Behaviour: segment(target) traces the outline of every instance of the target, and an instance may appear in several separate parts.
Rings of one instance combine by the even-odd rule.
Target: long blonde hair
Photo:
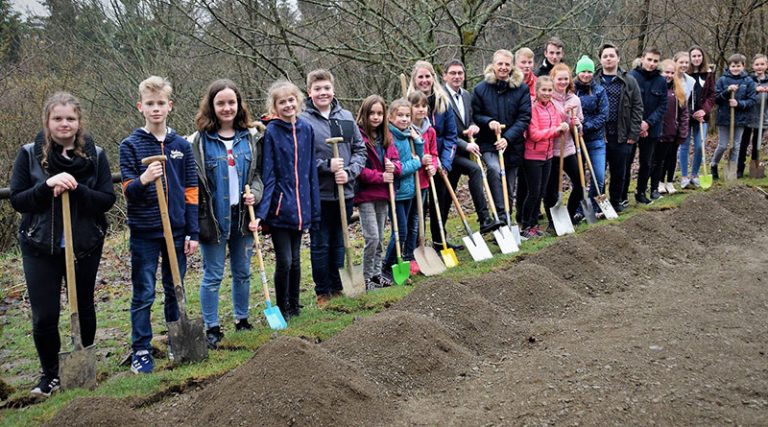
[[[448,110],[450,103],[450,99],[443,87],[439,82],[433,66],[428,62],[420,60],[415,63],[413,67],[407,93],[409,94],[417,90],[415,83],[416,75],[419,69],[425,69],[431,73],[433,80],[432,93],[435,98],[435,113],[441,114]]]
[[[687,104],[685,92],[684,85],[679,76],[676,63],[671,59],[664,59],[660,64],[660,68],[662,71],[668,66],[672,66],[675,71],[673,75],[673,89],[679,105],[680,107],[684,107]]]

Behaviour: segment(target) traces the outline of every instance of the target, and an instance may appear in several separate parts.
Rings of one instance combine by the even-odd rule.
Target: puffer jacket
[[[532,107],[532,118],[526,133],[524,158],[527,160],[537,160],[541,161],[551,159],[554,155],[554,151],[555,139],[560,139],[560,133],[558,129],[561,123],[567,120],[565,113],[557,108],[553,101],[546,104],[539,102],[535,102]]]
[[[358,188],[355,194],[354,203],[357,204],[376,201],[385,201],[389,200],[389,195],[388,184],[383,182],[384,164],[384,156],[394,164],[394,176],[400,175],[402,168],[397,149],[394,143],[385,148],[376,140],[372,142],[361,127],[360,132],[366,146],[367,154],[366,164],[358,178]]]
[[[414,140],[414,146],[418,158],[414,158],[410,145],[410,134],[400,130],[392,124],[388,125],[393,137],[394,145],[396,146],[402,167],[400,175],[395,179],[396,199],[398,201],[408,200],[414,197],[416,193],[415,188],[415,180],[414,176],[422,165],[419,159],[423,153],[423,141],[420,137]]]
[[[568,111],[573,108],[576,112],[576,116],[583,122],[583,115],[580,98],[572,92],[568,92],[563,95],[553,91],[552,101],[560,111]],[[572,115],[569,113],[566,121],[571,125],[571,130],[565,134],[565,141],[564,156],[567,157],[576,153],[575,143],[573,137]],[[561,149],[561,144],[562,138],[556,138],[554,146],[554,156],[560,157]]]
[[[575,94],[580,98],[584,119],[582,124],[584,141],[589,142],[601,140],[605,140],[605,125],[608,118],[609,109],[607,93],[604,87],[597,83],[597,80],[593,78],[590,84],[583,84],[576,80],[575,83]]]
[[[729,102],[731,94],[727,89],[731,85],[738,85],[735,98],[738,102],[738,106],[735,109],[735,126],[740,127],[747,127],[750,121],[750,113],[752,108],[758,100],[756,92],[756,85],[753,79],[744,71],[738,76],[734,76],[727,70],[717,81],[715,91],[715,101],[717,105],[716,122],[718,126],[730,126],[730,111]]]
[[[675,95],[673,83],[669,83],[667,94],[667,110],[663,120],[663,129],[661,137],[661,142],[681,144],[688,138],[690,129],[689,122],[690,115],[687,103],[681,107]]]
[[[531,100],[529,88],[523,81],[523,73],[518,69],[513,67],[511,77],[506,81],[497,81],[493,72],[486,74],[484,80],[475,87],[472,102],[474,122],[480,127],[480,131],[476,137],[476,141],[480,147],[481,152],[496,152],[494,145],[496,141],[496,135],[487,125],[494,120],[506,126],[501,136],[506,139],[508,146],[505,152],[505,159],[510,167],[519,166],[522,162],[524,150],[524,134],[531,120]]]
[[[423,149],[423,153],[420,157],[424,154],[428,154],[432,156],[432,164],[435,168],[436,171],[439,167],[438,160],[438,153],[436,139],[436,134],[435,130],[431,125],[429,120],[425,119],[418,130],[424,142]],[[420,189],[423,190],[429,188],[429,175],[425,167],[421,167],[419,170]]]

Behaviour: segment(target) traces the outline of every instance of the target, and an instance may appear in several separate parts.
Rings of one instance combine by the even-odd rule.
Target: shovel
[[[62,389],[84,388],[93,389],[96,385],[96,362],[95,345],[83,347],[80,330],[75,273],[75,264],[72,235],[69,192],[65,191],[61,194],[62,198],[62,210],[64,234],[67,295],[70,307],[70,315],[71,339],[73,347],[72,352],[59,352],[59,372]]]
[[[186,309],[186,298],[178,264],[162,179],[157,177],[155,184],[166,246],[175,292],[179,310],[179,320],[167,322],[170,352],[169,357],[174,364],[186,362],[198,362],[208,357],[208,348],[202,318],[188,319]],[[142,159],[141,163],[147,165],[156,161],[166,162],[166,155],[158,155]]]
[[[418,246],[414,250],[414,257],[422,273],[427,276],[431,276],[443,273],[447,267],[453,267],[457,264],[450,265],[443,254],[444,265],[434,248],[426,246],[424,234],[425,229],[424,222],[423,201],[421,197],[421,186],[419,174],[415,173],[415,178],[417,193],[416,199],[419,225],[418,230]],[[411,150],[415,154],[415,148],[411,139]],[[442,220],[438,211],[438,219]],[[431,176],[429,181],[432,182]],[[445,237],[442,241],[445,242]]]
[[[561,236],[566,234],[570,234],[575,232],[571,219],[566,207],[563,204],[563,194],[562,190],[564,170],[564,157],[563,155],[566,141],[565,134],[561,137],[561,148],[559,165],[558,186],[558,200],[554,206],[550,207],[550,212],[557,236]]]
[[[435,186],[433,177],[430,175],[430,186],[433,199],[433,207],[435,210],[440,229],[440,233],[443,244],[443,248],[441,251],[441,255],[446,267],[451,268],[456,267],[459,263],[453,249],[448,247],[439,206],[437,190]]]
[[[707,168],[708,164],[706,161],[706,135],[704,132],[703,122],[699,122],[701,145],[703,172],[700,176],[700,184],[703,189],[707,189],[711,187],[713,183],[713,178],[711,174],[707,173]]]
[[[502,184],[504,203],[504,210],[506,218],[506,226],[501,227],[500,230],[502,234],[510,234],[515,242],[515,246],[519,248],[521,241],[519,226],[515,223],[513,226],[511,212],[509,205],[509,198],[506,175],[504,157],[504,150],[498,150],[498,155],[500,166],[500,172]],[[507,126],[502,124],[499,127],[499,132],[496,133],[496,138],[498,142],[501,138],[501,131]]]
[[[394,185],[390,181],[389,185],[390,205],[392,213],[392,228],[395,239],[397,262],[392,267],[393,278],[396,284],[403,285],[410,276],[410,262],[403,261],[402,257],[399,234],[399,230],[397,218],[395,196]]]
[[[766,99],[766,93],[762,92],[761,94],[759,122],[757,149],[756,153],[752,154],[754,159],[750,161],[749,174],[750,178],[759,179],[765,177],[765,166],[761,165],[759,161],[759,155],[762,143],[765,107]]]
[[[595,186],[597,195],[594,197],[598,204],[606,219],[617,219],[619,216],[608,199],[600,190],[595,174],[594,169],[585,144],[582,135],[580,135],[579,141],[581,145],[588,167],[590,171],[590,175]]]
[[[574,126],[574,142],[576,150],[579,173],[580,183],[582,187],[582,199],[580,203],[582,208],[582,212],[589,225],[597,224],[597,219],[590,199],[588,193],[586,186],[584,174],[584,170],[581,152],[581,141],[579,137],[578,129]]]
[[[493,234],[498,246],[503,254],[508,254],[520,251],[514,238],[506,225],[505,225],[493,231]],[[473,156],[480,169],[489,206],[494,219],[497,223],[501,222],[499,218],[488,182],[485,169],[479,156]],[[504,160],[501,158],[500,163]]]
[[[265,299],[266,308],[264,314],[271,329],[278,330],[282,330],[288,326],[278,306],[272,306],[270,296],[261,247],[258,230],[253,232],[255,251],[256,251],[259,271],[261,277],[262,287]],[[251,222],[256,222],[253,205],[247,205]],[[245,194],[250,194],[250,186],[245,184]]]
[[[480,261],[493,258],[493,257],[485,241],[480,233],[478,232],[473,233],[468,223],[460,203],[457,198],[446,172],[442,167],[439,167],[439,174],[440,174],[453,202],[454,206],[461,218],[467,236],[463,237],[463,241],[470,254],[475,261]]]
[[[339,268],[339,273],[344,291],[345,295],[352,298],[365,294],[365,288],[364,279],[361,266],[353,266],[352,261],[352,250],[349,237],[348,224],[346,214],[346,208],[344,188],[344,184],[337,184],[337,189],[339,201],[341,226],[343,234],[345,253],[345,267]],[[334,158],[339,158],[338,143],[344,141],[342,137],[327,138],[325,142],[332,146]]]
[[[725,166],[725,181],[735,181],[737,178],[737,173],[736,168],[733,164],[731,158],[734,154],[735,132],[735,107],[730,106],[730,111],[729,138],[729,149],[727,155]],[[730,98],[731,100],[735,99],[735,92],[731,92]]]

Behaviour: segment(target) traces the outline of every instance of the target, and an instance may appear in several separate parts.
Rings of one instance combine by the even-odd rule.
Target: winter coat
[[[231,228],[231,209],[229,197],[229,174],[228,157],[224,143],[216,133],[202,132],[195,132],[186,138],[191,143],[198,177],[199,194],[198,215],[201,243],[217,244],[223,240],[228,240]],[[249,184],[252,193],[255,197],[255,204],[259,203],[262,197],[263,185],[261,179],[261,140],[257,129],[238,129],[233,140],[233,157],[238,175],[241,195],[243,194],[245,185]],[[250,236],[248,207],[243,203],[238,203],[239,221],[238,228],[241,236]]]
[[[756,101],[750,112],[750,118],[748,126],[754,129],[758,129],[760,126],[760,117],[761,99],[766,98],[766,110],[768,110],[768,93],[756,93]],[[755,82],[757,87],[768,87],[768,74],[764,79],[760,79],[755,75],[750,76]],[[763,126],[764,134],[768,126],[768,111],[764,111]]]
[[[414,176],[422,165],[419,159],[423,154],[423,141],[420,137],[413,141],[417,157],[414,159],[410,144],[410,134],[400,130],[390,123],[389,128],[396,146],[402,167],[400,175],[395,179],[396,199],[398,201],[408,200],[414,197],[416,193]]]
[[[553,91],[552,101],[559,110],[564,112],[568,111],[572,108],[575,108],[577,117],[583,122],[583,114],[580,99],[573,92],[569,92],[562,94]],[[575,142],[574,144],[572,120],[571,114],[567,114],[567,122],[571,124],[571,128],[565,135],[565,143],[564,156],[567,157],[576,153]],[[554,145],[554,156],[560,157],[562,138],[556,138]]]
[[[537,160],[541,161],[551,159],[554,155],[554,150],[555,140],[561,138],[561,134],[558,129],[561,123],[568,119],[563,111],[559,109],[553,102],[549,102],[545,105],[539,102],[535,102],[532,107],[532,118],[526,133],[524,158],[527,160]]]
[[[552,64],[545,58],[540,66],[536,71],[535,73],[537,77],[548,75],[554,67],[554,64]]]
[[[715,89],[715,101],[717,105],[716,122],[718,126],[730,126],[730,111],[729,102],[731,94],[727,89],[731,85],[739,85],[735,98],[738,102],[738,106],[735,109],[735,127],[745,127],[749,124],[751,110],[757,101],[756,89],[756,85],[753,79],[744,71],[738,76],[734,76],[727,70],[717,81]]]
[[[702,109],[705,113],[704,119],[705,123],[709,121],[711,111],[715,104],[715,74],[712,72],[703,72],[699,73],[690,73],[690,75],[694,80],[694,86],[691,99],[691,110],[694,112]]]
[[[629,138],[637,142],[639,136],[643,114],[643,104],[639,86],[636,80],[625,71],[618,69],[615,77],[622,86],[621,94],[617,110],[617,144],[625,144]],[[593,78],[601,82],[601,86],[605,87],[603,83],[607,77],[603,73],[602,68],[595,73]],[[610,100],[609,102],[609,117],[610,115]]]
[[[362,170],[365,164],[366,148],[351,112],[342,108],[336,98],[332,102],[329,118],[326,119],[314,105],[311,99],[307,99],[304,110],[299,116],[312,127],[314,136],[315,156],[318,171],[320,198],[324,201],[338,201],[337,187],[334,174],[330,168],[330,159],[334,157],[332,146],[325,141],[330,137],[343,137],[344,141],[337,144],[340,156],[344,161],[343,169],[347,172],[349,179],[344,188],[344,197],[348,199],[354,196],[354,182]]]
[[[155,183],[144,186],[140,181],[140,177],[146,170],[148,166],[141,163],[142,158],[159,155],[165,155],[163,182],[173,236],[178,237],[188,236],[195,241],[199,240],[198,213],[198,182],[194,156],[189,142],[169,127],[164,141],[158,141],[154,135],[142,128],[138,128],[120,143],[120,164],[123,192],[126,198],[128,223],[132,236],[138,236],[147,239],[158,239],[164,236]]]
[[[17,236],[24,254],[41,255],[63,254],[62,242],[63,232],[61,197],[53,197],[53,189],[47,185],[46,181],[51,175],[41,164],[44,141],[43,132],[37,135],[35,142],[24,145],[18,152],[13,166],[10,185],[10,202],[14,209],[22,215]],[[85,179],[78,182],[77,188],[70,193],[70,204],[73,238],[73,247],[76,258],[83,258],[103,244],[108,226],[105,214],[112,206],[116,199],[113,188],[108,160],[105,152],[94,144],[90,136],[86,136],[84,151],[89,160],[94,163],[92,173]]]
[[[532,105],[534,101],[536,96],[535,89],[536,82],[538,78],[537,77],[533,72],[530,72],[527,77],[526,79],[524,76],[524,83],[528,86],[531,98]]]
[[[437,150],[439,154],[439,160],[442,166],[445,170],[450,172],[457,147],[457,128],[455,120],[455,114],[452,110],[449,99],[445,99],[446,109],[441,113],[437,112],[435,106],[435,95],[430,95],[430,121],[436,133],[436,138]]]
[[[660,138],[662,131],[662,124],[667,105],[666,95],[667,91],[667,84],[665,79],[661,74],[659,70],[647,71],[641,65],[628,73],[636,79],[641,91],[643,106],[643,119],[648,125],[648,138]]]
[[[436,139],[436,133],[434,129],[427,118],[422,123],[421,127],[418,130],[424,142],[422,158],[423,158],[423,154],[430,154],[432,157],[432,164],[435,168],[436,171],[439,167],[438,160],[438,153]],[[419,169],[420,190],[423,190],[429,188],[429,174],[424,166]]]
[[[383,156],[388,159],[394,164],[394,176],[400,175],[402,168],[397,149],[394,143],[385,148],[377,140],[371,141],[361,127],[360,131],[367,150],[367,157],[365,166],[358,178],[358,188],[355,194],[354,203],[357,204],[378,201],[385,201],[389,200],[389,185],[383,181],[384,165]]]
[[[575,83],[575,94],[580,98],[584,119],[582,124],[584,141],[587,142],[605,140],[605,125],[608,118],[609,110],[608,99],[606,90],[594,79],[587,85],[581,83],[577,80]]]
[[[663,129],[661,137],[661,142],[681,144],[688,138],[690,129],[689,122],[690,116],[687,103],[681,107],[675,94],[674,87],[670,82],[667,93],[667,107],[665,115],[663,119]]]
[[[304,231],[320,224],[320,202],[318,168],[316,168],[314,129],[304,120],[300,118],[292,124],[279,119],[269,121],[263,137],[262,148],[263,157],[262,168],[262,176],[264,187],[262,200],[256,207],[256,217],[262,219],[269,227],[283,228]]]
[[[508,145],[505,151],[505,159],[510,167],[520,166],[523,157],[524,147],[524,134],[527,129],[531,119],[531,104],[530,91],[523,81],[523,73],[514,67],[512,74],[508,81],[497,81],[492,72],[485,75],[485,79],[474,88],[473,103],[473,114],[474,122],[480,127],[480,131],[475,138],[482,152],[496,152],[494,145],[496,141],[496,135],[487,125],[494,120],[506,126],[501,136],[506,139]]]

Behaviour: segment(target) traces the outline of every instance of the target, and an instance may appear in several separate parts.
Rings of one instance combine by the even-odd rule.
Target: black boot
[[[483,234],[489,233],[495,231],[503,225],[501,223],[496,221],[489,217],[487,217],[480,221],[480,232]]]
[[[713,180],[719,180],[719,177],[717,165],[711,165],[711,174],[713,178]]]

